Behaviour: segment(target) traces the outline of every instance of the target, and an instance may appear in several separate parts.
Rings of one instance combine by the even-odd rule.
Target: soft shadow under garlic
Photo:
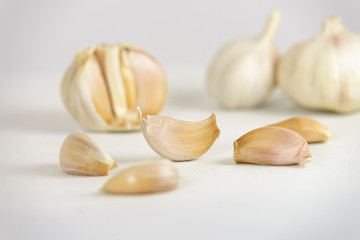
[[[214,161],[211,162],[217,165],[232,166],[236,165],[231,157],[231,156],[229,157],[225,157],[217,159]]]
[[[167,104],[165,107],[170,106],[171,108],[191,110],[197,111],[201,110],[202,111],[213,111],[219,109],[220,111],[220,107],[213,100],[206,91],[205,86],[197,87],[199,88],[179,89],[170,90],[168,99]]]
[[[58,163],[45,163],[41,164],[31,164],[31,165],[20,168],[21,174],[23,175],[27,175],[29,174],[35,176],[50,178],[62,178],[67,174],[62,171]]]
[[[66,113],[62,111],[50,110],[33,110],[31,111],[23,109],[21,110],[16,110],[1,116],[1,123],[3,127],[9,130],[13,130],[29,132],[33,132],[60,133],[67,133],[79,127],[76,123],[74,123],[71,119]]]
[[[280,115],[293,116],[298,116],[300,115],[305,116],[310,115],[313,117],[323,116],[324,115],[338,116],[340,115],[331,111],[308,109],[301,107],[290,100],[282,93],[280,89],[276,87],[268,99],[262,104],[254,108],[237,110],[235,111],[249,111],[254,112],[267,113],[272,115],[276,114]]]

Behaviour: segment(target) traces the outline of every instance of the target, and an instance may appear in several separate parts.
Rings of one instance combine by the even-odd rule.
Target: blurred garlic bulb
[[[360,108],[360,35],[346,29],[341,23],[340,17],[333,17],[324,21],[323,26],[323,32],[319,35],[302,44],[299,44],[290,49],[282,59],[279,64],[277,75],[277,80],[279,85],[283,91],[288,97],[301,106],[313,109],[328,110],[343,113],[353,111]]]
[[[260,104],[264,102],[270,93],[274,85],[275,79],[274,75],[275,67],[278,58],[278,54],[273,42],[274,38],[280,19],[280,11],[272,11],[266,27],[260,37],[241,39],[237,39],[229,43],[222,47],[213,60],[210,66],[207,76],[207,82],[208,88],[212,96],[216,98],[222,106],[229,108],[252,107]]]
[[[140,123],[136,106],[139,106],[144,113],[149,114],[157,114],[162,108],[166,99],[167,86],[165,74],[159,63],[153,57],[143,50],[127,45],[102,45],[91,47],[83,51],[77,53],[73,62],[68,69],[63,79],[61,87],[61,93],[64,104],[76,121],[88,129],[100,131],[124,131],[140,129]]]

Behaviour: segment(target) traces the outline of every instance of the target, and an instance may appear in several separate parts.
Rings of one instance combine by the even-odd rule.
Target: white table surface
[[[193,72],[177,69],[169,72],[169,97],[162,114],[183,120],[196,121],[207,118],[212,112],[216,113],[221,134],[211,149],[196,161],[174,163],[185,177],[176,190],[164,193],[133,196],[107,195],[98,191],[110,177],[131,164],[143,161],[162,160],[160,156],[151,150],[140,132],[124,133],[104,133],[86,132],[114,157],[119,167],[107,177],[89,177],[73,176],[62,172],[58,163],[58,153],[63,140],[68,134],[77,129],[85,130],[73,120],[62,105],[59,92],[61,74],[15,76],[1,76],[0,85],[0,239],[222,239],[360,239],[360,126],[360,114],[341,115],[325,112],[317,112],[301,109],[286,99],[277,88],[264,105],[255,109],[230,111],[222,109],[207,95],[201,69]],[[252,129],[298,115],[312,117],[332,129],[333,137],[327,143],[310,145],[312,161],[303,167],[295,166],[276,167],[245,164],[234,164],[232,160],[233,141]]]

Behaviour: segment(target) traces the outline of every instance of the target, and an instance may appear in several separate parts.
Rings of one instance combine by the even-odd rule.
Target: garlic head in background
[[[289,50],[280,61],[277,71],[277,81],[285,95],[291,99],[300,106],[312,109],[333,111],[343,113],[354,111],[360,108],[360,35],[350,31],[343,26],[339,17],[332,17],[324,21],[322,33],[306,42],[296,45]]]
[[[277,30],[281,15],[279,11],[276,10],[271,12],[268,22],[261,36],[254,38],[241,38],[230,42],[221,48],[211,63],[207,75],[207,84],[211,95],[223,106],[229,108],[240,108],[253,107],[262,103],[266,100],[274,86],[275,78],[274,74],[276,65],[278,58],[278,53],[274,45],[274,37]]]

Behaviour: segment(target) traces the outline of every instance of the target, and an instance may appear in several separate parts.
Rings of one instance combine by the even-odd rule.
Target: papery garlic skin
[[[280,127],[263,127],[251,131],[242,136],[234,142],[233,159],[235,163],[249,163],[265,165],[291,165],[295,164],[302,165],[305,163],[310,161],[311,157],[308,144],[302,136],[291,130]]]
[[[159,63],[153,57],[143,50],[132,46],[126,45],[118,44],[116,45],[102,45],[91,47],[83,51],[78,52],[73,62],[68,69],[64,76],[61,87],[61,94],[64,104],[76,121],[88,129],[98,131],[128,131],[141,129],[137,111],[135,106],[140,106],[145,114],[157,114],[162,108],[166,100],[167,84],[164,71]]]
[[[286,128],[296,132],[302,136],[308,143],[314,143],[323,142],[331,138],[331,133],[329,129],[324,125],[317,121],[313,119],[305,117],[295,117],[280,122],[269,125],[270,126],[274,126]]]
[[[160,155],[172,161],[187,161],[195,159],[204,154],[213,144],[218,137],[220,132],[216,122],[216,117],[214,113],[207,119],[197,122],[188,122],[175,119],[166,116],[150,115],[142,116],[140,111],[141,124],[144,137],[151,148]]]
[[[179,183],[180,178],[179,173],[176,167],[170,163],[162,162],[148,162],[150,163],[145,163],[134,165],[130,167],[123,170],[113,177],[106,183],[102,189],[104,192],[118,194],[141,194],[168,191],[177,187]]]
[[[277,71],[277,80],[278,84],[287,97],[291,99],[299,105],[307,108],[321,110],[328,110],[343,113],[351,112],[360,109],[360,35],[346,29],[341,23],[340,17],[333,17],[323,22],[323,32],[319,35],[304,43],[298,44],[289,50],[280,61]]]
[[[60,150],[59,157],[60,166],[64,172],[75,175],[96,176],[101,176],[108,175],[108,172],[117,167],[117,165],[112,157],[100,146],[93,141],[90,137],[80,130],[77,130],[67,136],[62,145]]]
[[[275,81],[275,68],[278,58],[278,53],[274,45],[273,41],[280,19],[280,11],[273,11],[270,16],[269,21],[263,33],[260,37],[245,39],[239,39],[232,41],[221,48],[214,58],[210,65],[207,75],[207,83],[209,91],[214,98],[218,100],[221,105],[228,108],[244,108],[257,106],[265,101],[273,88]]]

